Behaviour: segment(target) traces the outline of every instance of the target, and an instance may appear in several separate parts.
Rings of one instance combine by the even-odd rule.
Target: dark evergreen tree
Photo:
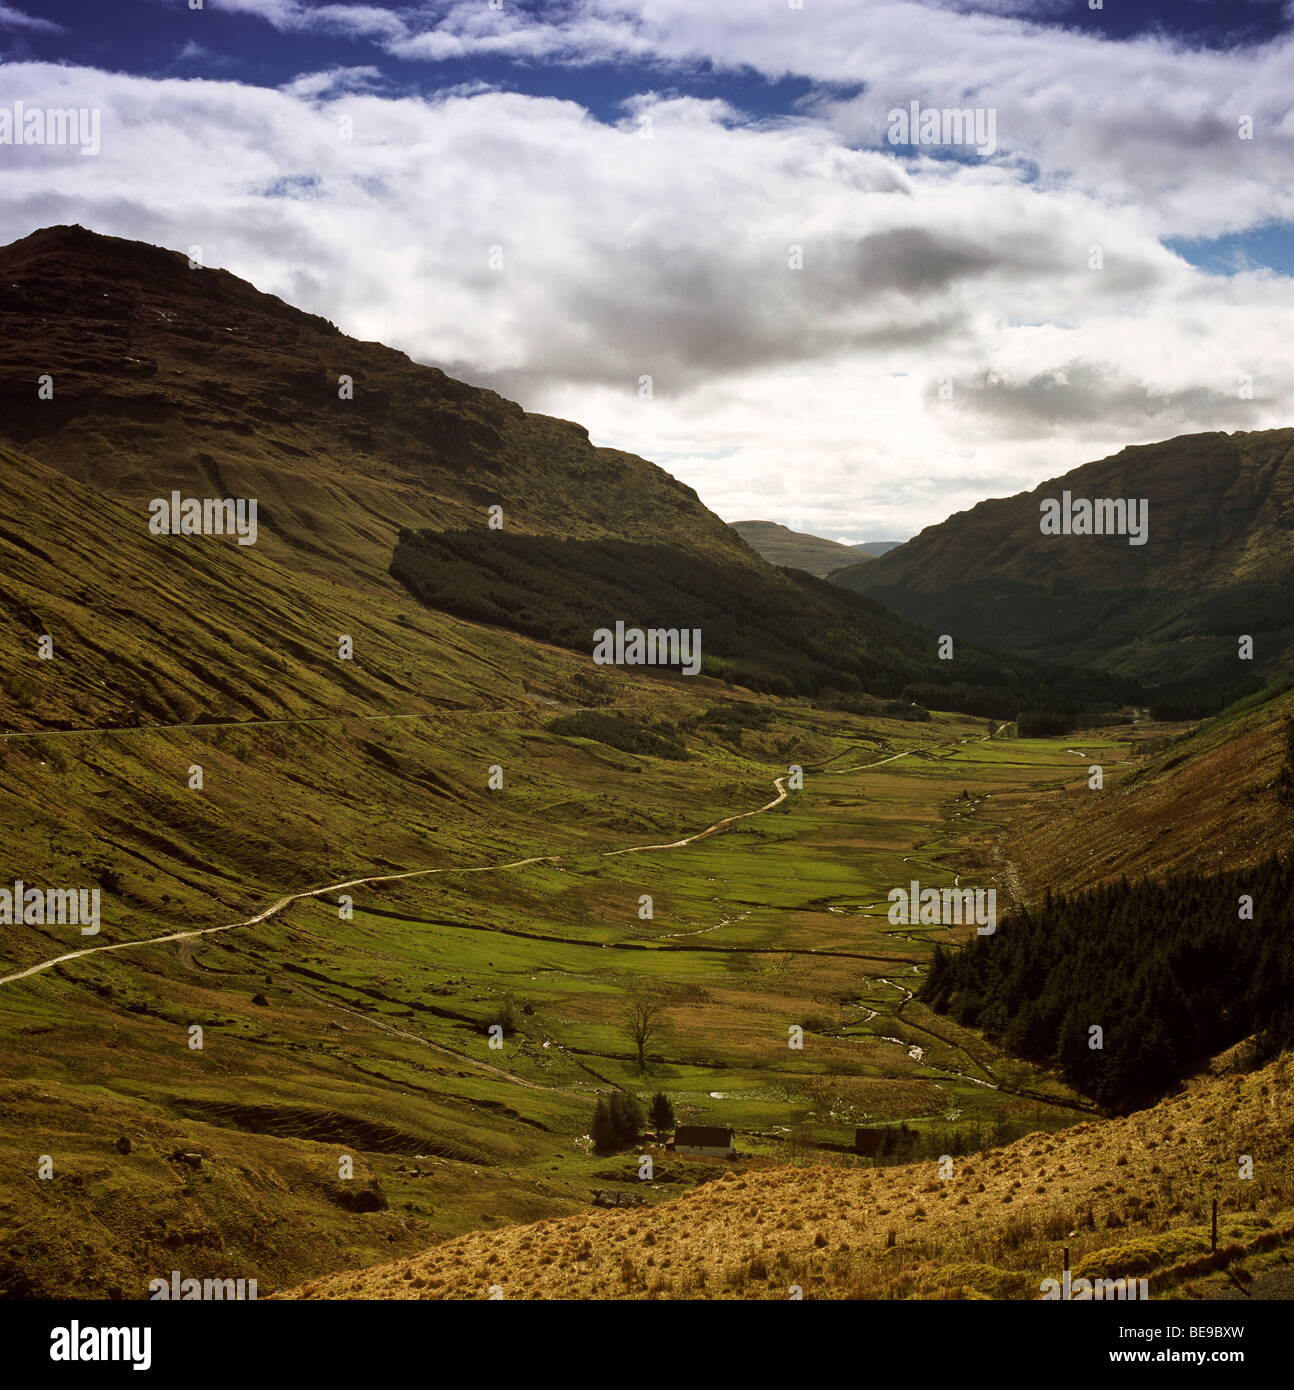
[[[617,1091],[612,1093],[609,1099],[610,1114],[617,1147],[624,1148],[635,1144],[645,1126],[645,1114],[642,1106],[635,1095],[625,1092]]]
[[[590,1131],[594,1149],[599,1152],[612,1152],[619,1146],[619,1138],[609,1103],[605,1097],[599,1097],[596,1103]]]
[[[671,1132],[675,1126],[675,1116],[673,1107],[667,1095],[662,1092],[657,1092],[652,1099],[649,1114],[651,1126],[656,1133]]]
[[[1172,1086],[1190,1066],[1252,1034],[1263,1057],[1294,1045],[1294,860],[1273,859],[1254,867],[1212,876],[1189,872],[1133,883],[1125,880],[1072,896],[1048,893],[1040,905],[1013,910],[993,937],[976,937],[954,954],[937,945],[921,996],[932,1008],[1001,1041],[1018,1054],[1058,1067],[1070,1082],[1113,1109],[1145,1104]],[[1103,1028],[1103,1047],[1088,1047],[1088,1028]],[[1255,919],[1240,916],[1240,904],[1252,897]]]

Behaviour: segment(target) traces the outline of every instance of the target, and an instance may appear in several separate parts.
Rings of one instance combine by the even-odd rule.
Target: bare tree
[[[622,1027],[637,1048],[639,1068],[645,1068],[645,1050],[651,1040],[661,1034],[664,1017],[664,1005],[660,1000],[644,996],[636,996],[631,999],[624,1012]]]

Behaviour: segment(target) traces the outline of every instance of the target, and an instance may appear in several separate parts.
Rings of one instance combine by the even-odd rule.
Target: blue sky
[[[59,26],[58,30],[13,29],[6,47],[11,57],[17,54],[155,76],[175,71],[176,56],[195,36],[195,22],[208,24],[200,39],[241,80],[276,87],[302,72],[354,63],[356,39],[295,28],[279,30],[255,13],[221,11],[220,0],[206,0],[202,15],[193,15],[184,0],[32,0],[8,7]],[[1112,0],[1095,13],[1086,0],[1059,0],[1056,4],[1020,5],[1017,10],[1041,27],[1095,30],[1113,41],[1160,34],[1196,46],[1227,48],[1270,41],[1288,27],[1278,0]],[[558,68],[513,61],[452,60],[424,61],[416,71],[382,53],[375,59],[391,79],[427,89],[481,79],[541,94],[571,96],[604,117],[624,97],[658,82],[660,72],[648,64]],[[784,111],[810,85],[806,78],[773,85],[753,74],[726,73],[719,62],[709,73],[678,72],[679,86],[702,95],[721,95],[758,114]],[[420,8],[388,0],[367,0],[367,7],[400,15]],[[543,16],[560,8],[552,3],[512,3],[507,8]],[[969,2],[949,8],[989,15],[1002,8]]]
[[[1124,445],[1199,430],[1286,425],[1294,376],[1286,317],[1294,304],[1294,5],[1273,0],[1109,0],[1097,11],[1084,0],[558,0],[545,4],[456,0],[317,4],[296,0],[151,0],[0,0],[0,51],[9,99],[102,109],[103,149],[92,162],[52,150],[0,147],[11,196],[0,211],[4,241],[58,220],[206,253],[269,291],[538,409],[584,421],[599,441],[655,457],[731,520],[760,515],[851,540],[909,533],[985,496],[1013,491]],[[947,123],[933,145],[896,142],[893,115],[911,104],[992,116],[992,145],[969,147]]]

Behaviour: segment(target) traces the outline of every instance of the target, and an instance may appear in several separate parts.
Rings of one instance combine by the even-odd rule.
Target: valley
[[[765,729],[737,740],[688,738],[690,761],[681,766],[543,732],[543,718],[442,716],[435,764],[464,785],[475,744],[478,788],[465,791],[454,848],[426,845],[422,866],[340,875],[325,887],[262,883],[263,903],[238,920],[186,926],[160,921],[124,942],[110,909],[100,942],[53,957],[33,946],[1,979],[8,1162],[22,1169],[35,1151],[54,1156],[55,1179],[12,1184],[3,1196],[10,1291],[41,1268],[55,1287],[137,1296],[126,1269],[157,1271],[179,1240],[195,1276],[256,1278],[264,1290],[483,1227],[584,1209],[595,1179],[639,1188],[631,1165],[587,1152],[592,1099],[608,1086],[669,1093],[681,1121],[731,1124],[751,1161],[781,1163],[792,1153],[840,1159],[859,1123],[900,1121],[944,1133],[1072,1124],[1080,1098],[924,1009],[912,996],[932,940],[967,928],[890,927],[885,893],[918,873],[935,885],[992,873],[976,843],[994,828],[992,798],[1050,788],[1072,777],[1072,758],[1058,744],[989,742],[978,722],[940,715],[928,724],[856,719],[782,703]],[[280,776],[288,738],[314,749],[321,727],[38,735],[32,749],[77,741],[80,760],[168,755],[181,763],[234,738],[254,765],[256,739],[274,739]],[[646,991],[664,1002],[664,1026],[640,1072],[619,1018],[627,999]],[[382,1209],[357,1213],[338,1203],[337,1156],[348,1152]],[[432,755],[426,728],[407,722],[380,735],[391,758],[413,766]],[[662,1156],[667,1178],[645,1187],[652,1202],[709,1173]],[[655,717],[686,721],[698,698],[657,691]],[[486,721],[489,759],[507,769],[502,792],[485,789]],[[176,1172],[169,1152],[202,1153],[202,1173]],[[794,758],[805,767],[803,791],[778,791]],[[286,1249],[273,1234],[283,1224],[303,1228]],[[504,1019],[503,1047],[490,1048],[487,1027]],[[243,833],[272,841],[276,831],[252,820]],[[489,846],[466,828],[489,817]],[[804,1028],[803,1050],[787,1048],[791,1025]],[[112,1152],[119,1133],[132,1138],[129,1156]],[[184,916],[213,916],[191,899]],[[134,1211],[122,1242],[123,1201]]]
[[[56,914],[11,912],[0,939],[0,1293],[8,1298],[144,1298],[155,1279],[255,1281],[262,1295],[468,1297],[786,1297],[1030,1297],[1062,1238],[1094,1260],[1112,1239],[1166,1238],[1130,1274],[1197,1259],[1201,1210],[1234,1150],[1261,1158],[1254,1185],[1224,1191],[1245,1256],[1282,1257],[1294,1184],[1280,1145],[1286,1059],[1269,1055],[1266,1016],[1241,1012],[1289,967],[1287,909],[1267,904],[1270,953],[1231,952],[1244,970],[1195,970],[1222,994],[1146,989],[1146,1042],[1111,1024],[1111,1077],[1088,1088],[1033,1001],[1002,1010],[1033,985],[1027,958],[977,993],[949,969],[1066,894],[1066,929],[1101,937],[1100,907],[1080,895],[1173,873],[1257,872],[1290,844],[1294,695],[1280,678],[1186,722],[1146,711],[1137,662],[1054,666],[1063,642],[999,651],[992,622],[959,627],[932,588],[929,629],[838,583],[774,564],[659,467],[288,306],[223,271],[191,270],[182,254],[57,226],[0,250],[0,314],[15,345],[0,374],[0,823],[0,883],[93,892],[94,935]],[[596,1106],[667,1096],[676,1125],[735,1134],[734,1160],[666,1145],[666,1123],[595,1147]],[[1091,964],[1084,989],[1160,971],[1155,933],[1131,931],[1122,957]],[[1211,1008],[1224,1055],[1167,1052],[1158,1024],[1187,1025]],[[150,499],[210,498],[210,526],[149,527]],[[852,569],[886,584],[940,538],[926,534]],[[822,549],[754,523],[761,544],[826,569],[847,547]],[[1244,466],[1268,477],[1285,436],[1245,443]],[[658,640],[669,665],[632,660],[630,634]],[[664,1275],[652,1245],[679,1245],[670,1258],[711,1272]],[[1187,445],[1226,480],[1214,436]],[[943,551],[938,583],[957,591],[962,560]],[[757,1245],[716,1234],[768,1219]],[[1136,1092],[1146,1055],[1156,1062],[1153,1095]],[[1275,550],[1276,489],[1259,548]],[[53,396],[28,391],[38,367],[53,378]],[[892,914],[896,889],[923,910]]]

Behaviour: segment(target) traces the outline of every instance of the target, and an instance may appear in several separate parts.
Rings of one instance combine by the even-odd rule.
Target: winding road
[[[435,868],[355,878],[280,897],[254,916],[230,923],[70,951],[0,978],[0,985],[7,985],[33,976],[60,964],[107,951],[117,951],[180,941],[258,924],[278,914],[292,903],[339,892],[352,887],[448,873],[487,873],[519,868],[538,863],[558,862],[566,856],[561,853],[523,858],[498,865],[467,868]],[[726,817],[693,834],[669,843],[635,846],[600,852],[600,857],[615,857],[627,854],[681,848],[719,832],[738,821],[769,811],[786,799],[785,778],[774,778],[778,793],[774,799],[754,810]]]

